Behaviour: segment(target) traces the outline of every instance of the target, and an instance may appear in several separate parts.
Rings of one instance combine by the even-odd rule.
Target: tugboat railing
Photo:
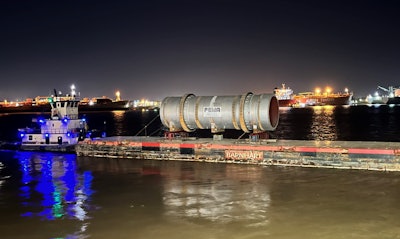
[[[42,132],[42,133],[57,134],[64,134],[68,133],[68,130],[63,129],[65,130],[55,129],[53,130],[47,130]]]

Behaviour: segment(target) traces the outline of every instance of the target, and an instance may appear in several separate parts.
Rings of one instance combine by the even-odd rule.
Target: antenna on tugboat
[[[76,96],[75,87],[75,86],[73,83],[70,88],[71,88],[71,96],[74,97]]]
[[[54,96],[57,97],[57,93],[56,89],[52,89],[54,90]]]

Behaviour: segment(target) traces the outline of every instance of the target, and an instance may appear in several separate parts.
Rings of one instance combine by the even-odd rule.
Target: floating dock
[[[178,160],[200,162],[230,163],[287,166],[350,169],[389,171],[400,171],[400,142],[330,141],[277,140],[265,139],[254,141],[250,139],[223,139],[215,140],[211,138],[179,138],[147,137],[143,136],[135,137],[120,136],[81,141],[75,149],[78,156],[85,156],[115,158],[166,160]]]

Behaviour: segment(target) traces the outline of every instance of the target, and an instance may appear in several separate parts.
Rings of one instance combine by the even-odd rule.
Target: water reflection
[[[310,135],[312,139],[317,140],[336,140],[337,138],[336,126],[335,122],[334,113],[335,106],[332,106],[329,105],[325,106],[316,106],[312,107],[313,109],[312,124],[310,130]]]
[[[72,154],[57,155],[49,153],[44,153],[40,154],[29,152],[18,152],[15,157],[18,159],[22,175],[21,180],[20,193],[21,203],[25,209],[21,216],[28,217],[40,217],[47,220],[52,220],[64,218],[83,221],[89,218],[87,212],[92,194],[91,185],[93,177],[90,171],[86,171],[82,173],[77,173],[76,162],[76,156]]]
[[[3,173],[4,165],[1,161],[0,163],[0,190],[2,186],[2,185],[4,182],[4,181],[7,177],[8,176],[4,176]]]
[[[313,121],[312,116],[315,113],[311,107],[301,108],[291,108],[287,107],[280,109],[280,115],[279,124],[275,132],[272,133],[275,138],[282,139],[289,139],[306,140],[310,138],[310,127]]]
[[[112,116],[114,123],[114,131],[115,135],[123,135],[124,133],[124,119],[125,111],[112,111]]]
[[[280,121],[276,131],[272,133],[279,139],[314,140],[337,140],[360,141],[382,141],[399,142],[400,138],[398,132],[400,129],[398,122],[400,117],[400,106],[375,105],[363,106],[317,106],[302,108],[284,108],[280,109]]]
[[[125,111],[116,111],[96,112],[92,112],[89,114],[83,114],[87,119],[88,124],[91,130],[97,130],[102,132],[105,131],[107,136],[131,136],[135,135],[147,125],[147,131],[148,135],[149,135],[159,130],[162,125],[160,120],[158,116],[158,112],[154,111],[146,111],[129,110]]]
[[[397,203],[400,196],[400,186],[399,173],[393,172],[389,173],[383,172],[258,166],[167,161],[133,160],[82,157],[27,153],[18,153],[17,160],[4,160],[0,151],[0,160],[3,160],[11,175],[2,186],[0,196],[0,229],[3,238],[149,238],[157,237],[166,238],[272,238],[276,239],[291,238],[396,238],[399,234],[400,210]],[[23,211],[24,219],[20,216]],[[92,189],[97,190],[94,195]]]
[[[259,226],[268,224],[268,210],[270,203],[270,196],[268,187],[257,182],[262,178],[262,172],[260,167],[240,167],[227,165],[224,171],[220,171],[216,181],[214,174],[212,179],[208,175],[203,173],[195,168],[190,167],[190,172],[186,169],[181,170],[181,176],[177,178],[173,178],[164,182],[164,194],[163,203],[165,206],[165,214],[170,217],[181,218],[186,218],[186,220],[206,220],[221,223],[241,223],[247,226]]]

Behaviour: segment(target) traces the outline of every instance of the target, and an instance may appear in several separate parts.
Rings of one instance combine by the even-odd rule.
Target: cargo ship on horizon
[[[134,108],[133,101],[127,100],[122,100],[120,97],[120,93],[118,90],[116,93],[116,99],[114,100],[106,96],[90,98],[86,97],[78,101],[78,107],[81,112],[91,111],[128,110]],[[53,95],[49,96],[37,96],[35,99],[29,98],[24,101],[18,102],[10,102],[6,101],[0,102],[0,113],[10,113],[33,112],[50,112],[51,108],[50,105],[53,100],[55,95],[60,94],[55,91]]]
[[[298,103],[295,97],[293,90],[285,85],[286,84],[282,84],[281,88],[274,88],[274,93],[279,103],[279,107],[290,107],[294,106]]]
[[[80,112],[93,111],[97,111],[120,110],[128,110],[132,108],[132,101],[126,100],[114,101],[108,98],[98,98],[97,101],[89,103],[85,102],[79,102],[78,105]],[[10,105],[4,106],[0,105],[0,113],[11,113],[32,112],[50,112],[51,107],[49,103],[33,104],[21,104],[16,105]]]
[[[296,94],[293,93],[293,90],[283,84],[281,88],[275,88],[274,91],[276,97],[277,97],[280,107],[301,107],[310,106],[333,105],[350,105],[352,99],[353,93],[346,88],[344,93],[332,93],[332,89],[329,87],[326,88],[325,92],[322,92],[320,88],[316,88],[314,92],[304,92]]]

